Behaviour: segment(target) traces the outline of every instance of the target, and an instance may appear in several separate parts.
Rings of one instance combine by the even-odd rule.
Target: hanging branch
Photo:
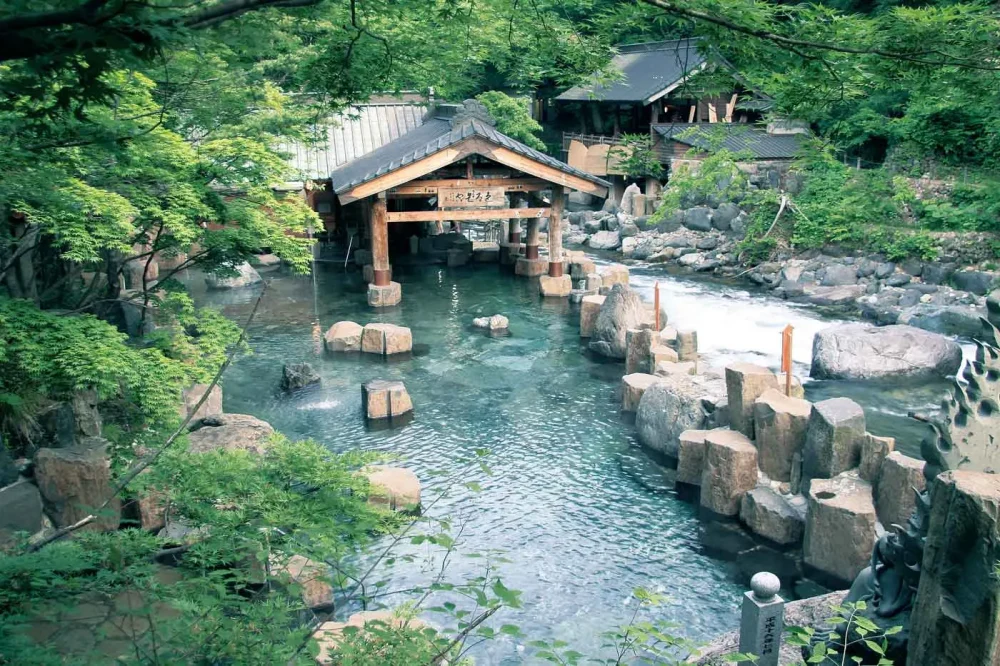
[[[208,399],[224,373],[247,338],[247,332],[258,310],[267,289],[266,281],[263,288],[258,296],[248,317],[241,330],[239,337],[198,402],[190,409],[181,423],[158,450],[138,462],[124,475],[108,497],[95,511],[73,524],[59,529],[47,537],[31,545],[26,552],[32,553],[65,536],[74,532],[96,520],[98,514],[107,508],[113,499],[119,495],[137,476],[157,461],[161,455],[169,449],[185,431],[193,417]]]

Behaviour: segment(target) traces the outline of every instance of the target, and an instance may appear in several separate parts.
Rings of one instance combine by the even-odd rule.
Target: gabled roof
[[[663,138],[708,151],[724,148],[734,152],[750,151],[756,159],[789,159],[796,156],[808,138],[808,134],[770,134],[763,128],[741,123],[673,123],[652,126],[654,130]]]
[[[572,88],[561,94],[556,99],[566,101],[602,101],[651,103],[682,84],[686,77],[703,69],[707,64],[707,59],[698,50],[699,39],[691,38],[620,46],[610,65],[624,75],[622,79],[605,84],[596,83],[591,86],[580,86]]]
[[[325,179],[334,170],[402,136],[423,124],[427,106],[416,103],[378,103],[352,107],[332,118],[328,124],[317,128],[321,135],[321,140],[314,144],[295,142],[279,144],[279,150],[289,153],[291,166],[310,179]]]
[[[590,182],[602,187],[610,187],[609,183],[595,176],[574,168],[555,158],[540,152],[497,131],[488,116],[467,112],[470,103],[466,101],[465,106],[436,109],[421,125],[378,149],[332,172],[330,176],[333,191],[338,195],[365,183],[400,169],[409,164],[419,161],[472,138],[478,138],[561,172]]]

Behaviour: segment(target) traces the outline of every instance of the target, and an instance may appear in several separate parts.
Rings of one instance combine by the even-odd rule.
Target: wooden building
[[[561,220],[565,191],[576,190],[599,197],[606,197],[609,183],[596,176],[584,172],[499,133],[484,106],[470,99],[461,105],[437,105],[417,126],[372,151],[332,171],[326,185],[329,196],[335,197],[334,222],[360,220],[371,251],[371,281],[368,294],[369,303],[376,307],[394,305],[401,300],[401,285],[391,280],[390,242],[394,234],[402,239],[440,231],[442,223],[475,220],[508,219],[510,232],[501,251],[518,256],[518,273],[542,276],[542,292],[551,295],[569,295],[569,277],[563,274]],[[539,257],[539,221],[548,218],[548,260]],[[522,253],[520,221],[527,223]],[[539,194],[549,192],[550,205],[546,207]]]

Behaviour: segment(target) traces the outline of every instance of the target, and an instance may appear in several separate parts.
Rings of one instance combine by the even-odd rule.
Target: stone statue
[[[845,601],[866,601],[865,615],[883,629],[900,626],[904,629],[889,638],[888,658],[899,664],[905,663],[911,611],[916,594],[928,525],[931,483],[941,473],[948,470],[970,470],[993,473],[1000,468],[1000,442],[993,441],[1000,433],[1000,360],[1000,330],[983,318],[984,336],[989,342],[978,341],[976,359],[968,364],[963,373],[964,384],[955,379],[951,397],[943,403],[945,418],[937,420],[914,414],[909,416],[930,424],[931,430],[921,443],[921,453],[926,462],[924,473],[927,480],[927,490],[917,493],[916,509],[905,526],[893,525],[890,532],[881,537],[874,547],[870,566],[857,576]],[[874,656],[861,641],[852,648],[852,652],[869,660]],[[975,586],[963,585],[960,590],[974,590]],[[843,636],[844,626],[836,629]],[[956,597],[963,593],[956,588]]]

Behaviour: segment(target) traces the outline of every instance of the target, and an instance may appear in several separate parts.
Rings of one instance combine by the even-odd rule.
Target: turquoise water
[[[497,266],[394,268],[405,298],[399,307],[378,313],[367,306],[359,274],[328,263],[319,265],[314,278],[270,274],[272,282],[251,331],[254,355],[238,360],[224,378],[224,410],[257,415],[292,437],[312,437],[335,451],[364,448],[396,454],[422,478],[431,516],[452,518],[462,554],[502,550],[504,561],[453,556],[445,580],[459,581],[482,574],[488,560],[508,587],[523,591],[524,609],[504,612],[497,623],[517,622],[531,638],[560,638],[583,652],[596,650],[602,642],[597,634],[629,619],[631,590],[640,585],[666,594],[675,601],[658,611],[660,617],[677,621],[689,638],[706,639],[735,627],[748,572],[706,553],[721,537],[698,519],[696,507],[676,497],[664,472],[637,447],[632,426],[618,413],[621,364],[598,363],[582,351],[576,308],[565,301],[542,302],[535,283],[501,272]],[[777,365],[779,330],[791,320],[801,335],[794,355],[798,367],[808,367],[811,332],[829,323],[808,309],[796,308],[730,287],[685,281],[639,268],[632,283],[650,298],[653,281],[659,278],[670,319],[699,330],[706,363],[716,366],[737,358]],[[323,355],[320,332],[344,318],[361,323],[384,321],[411,327],[415,345],[411,358],[388,362],[365,355]],[[369,430],[362,419],[360,385],[371,378],[404,379],[415,406],[415,419],[402,429]],[[389,591],[425,582],[439,569],[435,550],[427,546],[406,546],[417,559],[384,573]],[[206,292],[196,275],[190,283],[198,301],[220,307],[229,317],[244,318],[256,297],[256,291]],[[277,391],[283,362],[311,362],[324,379],[320,388],[289,396]],[[936,401],[940,387],[907,392],[876,407],[886,418],[884,429],[898,430],[904,410]],[[516,640],[507,638],[476,648],[478,663],[521,663],[527,656]],[[472,318],[497,313],[510,318],[510,336],[493,338],[471,327]],[[460,462],[487,448],[492,474]],[[389,605],[406,600],[402,594],[385,597]],[[464,482],[477,482],[483,490],[473,493]]]

